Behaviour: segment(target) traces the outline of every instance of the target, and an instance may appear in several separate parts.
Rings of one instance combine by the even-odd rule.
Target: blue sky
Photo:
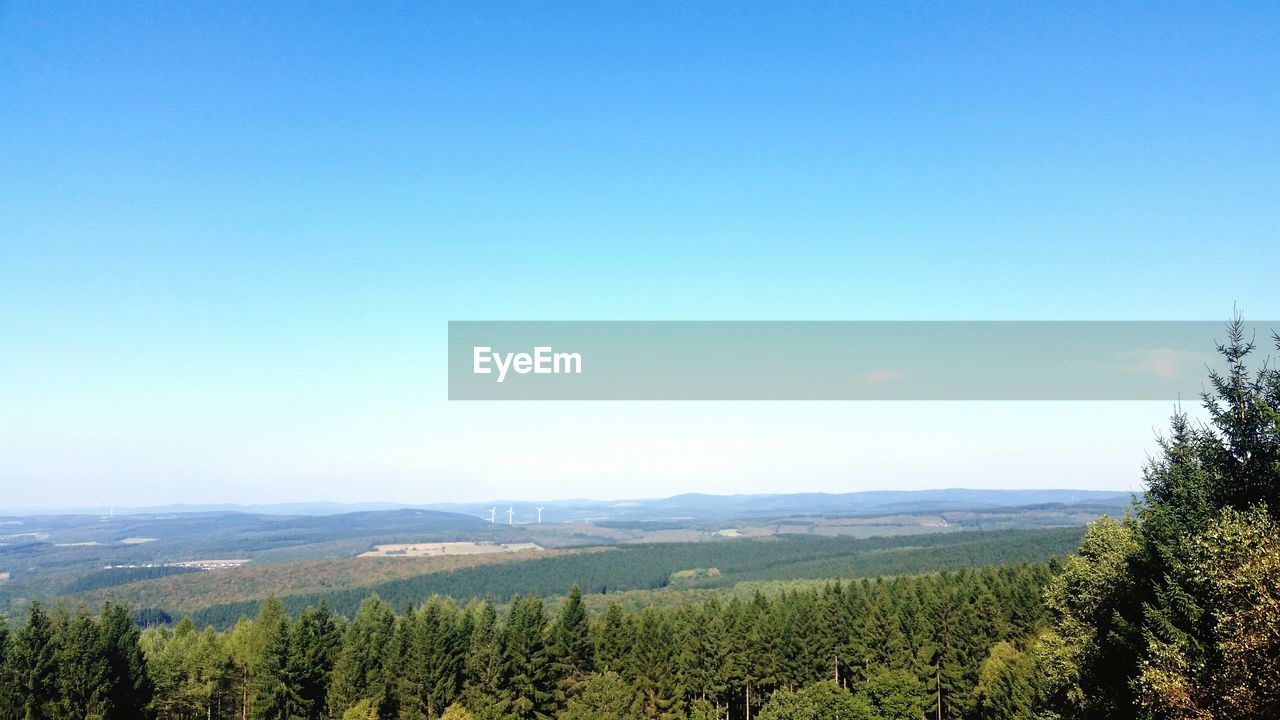
[[[520,495],[548,497],[954,485],[1131,487],[1169,408],[1160,404],[996,405],[451,405],[445,402],[444,325],[450,319],[1221,319],[1236,302],[1252,318],[1280,317],[1280,10],[1274,3],[523,4],[0,4],[0,480],[7,505],[306,499],[432,501]],[[921,433],[946,438],[933,458],[910,457]]]

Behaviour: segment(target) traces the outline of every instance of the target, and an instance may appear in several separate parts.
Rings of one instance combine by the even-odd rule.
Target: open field
[[[287,563],[252,565],[212,572],[197,572],[120,585],[72,595],[67,599],[73,604],[100,605],[106,601],[123,602],[134,608],[155,607],[175,615],[190,613],[217,604],[260,600],[272,594],[284,597],[302,594],[318,594],[372,587],[385,583],[437,573],[448,573],[475,566],[523,561],[536,557],[557,557],[576,553],[580,550],[545,550],[539,553],[485,553],[424,557],[381,557],[299,561]]]
[[[359,558],[386,557],[432,557],[448,555],[469,555],[516,552],[539,551],[544,549],[533,543],[505,543],[455,541],[451,542],[427,543],[400,543],[375,545],[374,549],[360,554]]]

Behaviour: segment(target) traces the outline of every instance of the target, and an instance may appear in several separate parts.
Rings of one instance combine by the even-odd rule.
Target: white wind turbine
[[[509,507],[507,512],[508,516],[508,524],[513,526],[513,519],[514,511],[513,507]]]
[[[540,524],[542,523],[542,515],[543,507],[537,507],[537,523]]]
[[[496,521],[496,506],[490,509],[489,522],[494,525]]]

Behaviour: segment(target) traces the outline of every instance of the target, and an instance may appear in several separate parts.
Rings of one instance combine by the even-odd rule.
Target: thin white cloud
[[[1183,370],[1192,369],[1198,370],[1203,367],[1208,357],[1203,353],[1169,348],[1149,348],[1129,351],[1118,354],[1116,362],[1106,365],[1122,373],[1148,375],[1164,379],[1175,379],[1181,376]]]
[[[906,373],[900,369],[876,369],[866,374],[864,377],[865,382],[872,384],[881,384],[895,381],[903,378]]]

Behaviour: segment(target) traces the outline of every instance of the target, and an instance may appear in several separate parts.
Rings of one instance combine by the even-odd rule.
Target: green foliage
[[[573,693],[576,685],[591,671],[593,664],[594,648],[591,641],[587,615],[580,588],[574,584],[552,628],[548,651],[553,671],[558,679],[555,691],[557,704],[563,706],[569,695]]]
[[[342,720],[380,720],[380,716],[378,710],[378,702],[373,699],[365,699],[356,703],[346,710],[341,716]]]
[[[392,688],[397,669],[388,665],[396,619],[394,611],[375,595],[366,600],[344,632],[342,645],[335,662],[332,679],[328,693],[328,704],[330,712],[335,715],[342,714],[362,701],[371,701],[376,712],[389,709],[393,700]]]
[[[53,717],[50,707],[56,698],[57,674],[57,646],[54,641],[54,630],[51,620],[40,604],[34,602],[30,609],[25,623],[13,637],[8,665],[18,691],[17,706],[9,710],[13,715],[29,720],[40,720]]]
[[[865,683],[863,693],[872,709],[877,720],[918,720],[926,703],[924,684],[912,672],[900,669],[884,669],[872,673]]]
[[[553,716],[555,679],[546,646],[547,635],[543,603],[539,598],[516,598],[501,635],[501,645],[503,668],[503,680],[499,688],[498,705],[503,715],[514,720],[542,720]]]
[[[1070,553],[1080,542],[1080,527],[1035,530],[972,531],[926,535],[854,539],[842,537],[782,536],[765,540],[732,539],[702,542],[625,545],[599,551],[461,568],[345,590],[292,595],[281,599],[292,615],[324,601],[334,612],[351,618],[365,599],[373,593],[396,608],[417,603],[435,594],[460,602],[488,597],[506,601],[518,593],[550,597],[577,583],[585,594],[668,587],[671,573],[691,567],[719,567],[721,574],[681,583],[681,587],[727,587],[746,580],[770,580],[847,578],[930,573],[979,566],[1043,561]],[[257,600],[220,604],[192,613],[197,624],[224,628],[257,612]]]
[[[148,719],[152,686],[139,644],[139,633],[126,612],[119,606],[107,606],[97,618],[83,611],[70,618],[61,609],[49,615],[39,604],[33,604],[28,612],[25,624],[12,635],[0,625],[0,718],[21,718],[25,720]]]
[[[488,601],[461,608],[439,596],[399,613],[373,596],[345,626],[324,608],[308,609],[294,622],[274,598],[229,631],[200,630],[189,620],[139,633],[122,607],[108,606],[99,616],[50,614],[35,604],[25,624],[0,641],[0,717],[71,719],[122,717],[167,720],[298,719],[360,717],[433,720],[448,712],[489,720],[614,717],[653,720],[744,720],[749,715],[894,718],[929,708],[948,720],[974,715],[975,702],[992,708],[1001,671],[990,670],[981,689],[977,663],[1005,657],[1004,646],[1021,641],[1018,626],[1000,619],[1015,616],[1038,628],[1046,619],[1039,592],[1048,579],[1044,566],[1021,565],[916,577],[815,584],[661,609],[628,612],[614,605],[593,622],[573,591],[550,623],[540,598],[518,597],[504,619]],[[940,677],[941,694],[926,684]]]
[[[253,710],[252,717],[256,720],[290,720],[303,717],[307,710],[298,692],[299,685],[294,675],[296,661],[292,660],[293,654],[291,628],[287,616],[280,614],[269,604],[264,605],[259,621],[265,633],[265,641],[253,681]]]
[[[781,690],[775,692],[761,710],[757,720],[879,720],[869,702],[861,695],[854,695],[830,680],[812,684],[797,692]]]
[[[341,643],[341,635],[336,622],[325,605],[318,608],[309,608],[303,611],[293,630],[292,643],[294,650],[291,660],[290,673],[295,685],[301,716],[309,720],[320,720],[325,717],[327,687]]]
[[[1135,628],[1123,612],[1135,606],[1136,588],[1132,565],[1141,548],[1132,522],[1120,523],[1105,518],[1090,526],[1081,545],[1080,553],[1067,559],[1060,574],[1051,583],[1046,594],[1047,605],[1058,618],[1056,634],[1047,638],[1042,653],[1060,705],[1073,708],[1081,717],[1098,718],[1120,717],[1134,707],[1129,681],[1128,665],[1132,660],[1136,641]]]
[[[602,673],[588,675],[577,685],[572,696],[568,699],[565,711],[559,715],[560,720],[644,720],[644,716],[641,712],[641,698],[636,688],[614,672],[608,671]]]
[[[1161,440],[1161,452],[1145,469],[1147,491],[1133,521],[1096,523],[1087,534],[1079,556],[1068,560],[1047,596],[1056,621],[1054,631],[1044,637],[1035,651],[1053,694],[1049,705],[1072,718],[1262,719],[1280,716],[1280,600],[1277,596],[1280,556],[1276,543],[1280,490],[1280,371],[1266,367],[1252,372],[1245,364],[1254,349],[1238,317],[1228,328],[1229,341],[1219,348],[1227,363],[1226,373],[1210,373],[1211,390],[1202,396],[1209,423],[1195,426],[1181,411],[1173,417],[1170,436]]]
[[[974,710],[976,715],[987,720],[1016,720],[1033,717],[1037,709],[1044,701],[1041,690],[1043,682],[1039,676],[1035,657],[1017,648],[1013,643],[1005,641],[995,644],[979,668],[979,679],[974,691]]]
[[[153,566],[149,567],[129,567],[104,569],[77,578],[64,589],[64,593],[78,593],[126,584],[176,575],[199,573],[200,569],[178,566]]]
[[[457,704],[453,704],[448,706],[440,717],[440,720],[473,720],[473,716],[464,706]]]

